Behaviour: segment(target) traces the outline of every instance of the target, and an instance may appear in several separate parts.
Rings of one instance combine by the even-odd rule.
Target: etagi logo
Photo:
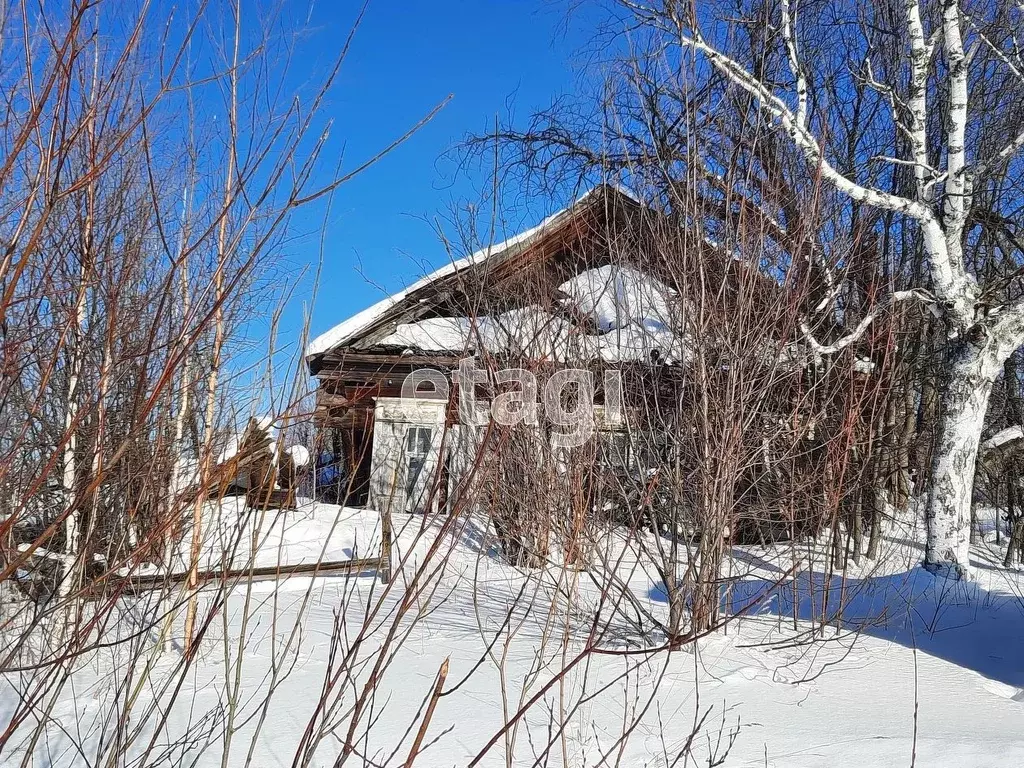
[[[484,426],[489,418],[502,426],[539,425],[541,408],[546,421],[560,428],[552,432],[551,439],[553,448],[573,448],[581,446],[593,436],[595,429],[595,377],[592,371],[584,369],[564,369],[554,372],[545,383],[540,398],[537,377],[531,372],[521,368],[502,369],[495,372],[477,369],[474,358],[464,358],[451,374],[452,382],[458,387],[459,399],[458,405],[459,423],[467,425]],[[403,381],[400,397],[404,400],[428,399],[448,401],[450,394],[449,380],[442,371],[430,367],[413,371]],[[619,423],[622,415],[622,389],[620,371],[609,368],[602,375],[605,420],[609,423]],[[487,409],[477,407],[476,386],[489,384],[498,389]]]

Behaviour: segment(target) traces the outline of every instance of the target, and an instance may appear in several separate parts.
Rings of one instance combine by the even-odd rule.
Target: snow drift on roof
[[[672,309],[677,303],[674,291],[655,279],[633,268],[616,265],[605,265],[582,272],[559,286],[559,290],[584,314],[592,317],[600,330],[606,331],[638,324],[653,329],[661,330],[672,326]]]
[[[488,317],[451,317],[431,318],[411,323],[399,324],[395,331],[378,342],[379,346],[427,352],[516,353],[536,358],[563,361],[602,359],[609,362],[650,361],[655,358],[675,363],[685,358],[684,345],[671,329],[680,325],[671,318],[679,303],[675,293],[660,282],[632,268],[608,265],[584,271],[558,287],[567,314],[591,320],[600,332],[590,334],[588,325],[579,325],[534,305]]]
[[[429,352],[459,352],[520,353],[539,358],[567,358],[578,334],[568,322],[533,305],[496,315],[473,318],[461,317],[430,318],[412,323],[399,324],[395,331],[378,342],[378,346]]]

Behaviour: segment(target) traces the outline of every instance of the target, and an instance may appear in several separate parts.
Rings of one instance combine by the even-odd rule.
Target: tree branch
[[[826,345],[821,344],[814,336],[806,320],[802,320],[799,326],[813,352],[817,355],[828,355],[838,353],[860,339],[876,318],[896,304],[903,301],[913,299],[928,303],[935,303],[935,298],[926,291],[918,289],[894,292],[886,301],[879,304],[877,308],[862,319],[853,331],[832,344]]]
[[[906,0],[906,15],[910,40],[910,51],[911,75],[908,98],[908,105],[911,121],[907,134],[910,142],[914,175],[917,185],[917,193],[920,200],[927,200],[929,195],[927,172],[930,168],[928,160],[927,131],[927,82],[928,70],[933,48],[926,43],[918,0]]]
[[[959,0],[944,0],[943,11],[943,37],[949,68],[949,103],[947,119],[947,172],[944,209],[944,227],[950,259],[962,263],[962,239],[970,203],[971,189],[970,179],[966,171],[966,126],[968,110],[968,62],[965,54],[960,23]]]
[[[955,242],[955,250],[950,250],[951,242],[931,206],[926,201],[910,199],[863,185],[845,176],[829,163],[819,142],[807,126],[801,123],[799,115],[767,86],[736,60],[724,54],[706,41],[697,27],[687,27],[681,18],[675,17],[676,28],[674,32],[682,46],[703,54],[709,63],[736,85],[755,98],[763,109],[774,117],[811,166],[838,191],[854,201],[908,216],[919,222],[928,256],[933,288],[953,324],[961,331],[973,324],[977,292],[977,282],[963,264],[959,235]],[[957,114],[966,116],[966,96],[961,93],[959,103],[964,107]],[[962,136],[957,127],[953,136]],[[961,66],[966,74],[966,58]],[[924,43],[924,53],[930,46]],[[965,202],[961,194],[959,204]]]

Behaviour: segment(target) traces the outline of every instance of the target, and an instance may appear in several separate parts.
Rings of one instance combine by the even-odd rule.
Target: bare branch
[[[964,50],[960,21],[959,0],[944,0],[943,13],[943,39],[949,67],[949,105],[947,119],[947,173],[944,212],[944,224],[949,258],[957,262],[962,261],[962,240],[971,198],[970,178],[967,173],[966,146],[966,128],[968,113],[968,62]]]
[[[894,292],[887,300],[883,302],[872,312],[866,315],[850,333],[830,345],[822,345],[814,336],[806,320],[801,321],[800,328],[813,352],[817,355],[830,355],[841,351],[860,339],[875,320],[882,314],[892,308],[895,304],[912,299],[928,303],[935,303],[935,298],[926,291],[918,289]]]

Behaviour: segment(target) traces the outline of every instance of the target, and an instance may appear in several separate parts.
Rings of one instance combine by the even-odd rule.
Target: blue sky
[[[572,63],[588,34],[578,18],[566,28],[566,4],[549,0],[371,0],[337,85],[322,115],[334,121],[331,136],[336,153],[344,145],[344,167],[353,168],[413,125],[451,92],[452,100],[427,126],[372,168],[339,189],[334,198],[327,227],[319,294],[312,310],[311,333],[313,337],[449,259],[430,222],[451,212],[453,202],[476,200],[478,187],[490,183],[486,170],[463,172],[444,153],[468,133],[486,130],[498,115],[503,122],[513,114],[520,123],[558,96],[575,91],[579,77]],[[294,234],[283,255],[289,269],[307,271],[295,284],[291,302],[282,319],[280,342],[293,345],[301,329],[303,304],[311,294],[324,210],[303,211],[295,220]],[[324,69],[346,36],[359,4],[318,1],[308,16],[308,34],[295,65],[295,76]],[[556,201],[538,201],[527,210],[520,209],[510,221],[511,228],[545,214]],[[306,9],[308,0],[294,0],[297,8]],[[326,178],[334,171],[332,167],[322,169]]]

